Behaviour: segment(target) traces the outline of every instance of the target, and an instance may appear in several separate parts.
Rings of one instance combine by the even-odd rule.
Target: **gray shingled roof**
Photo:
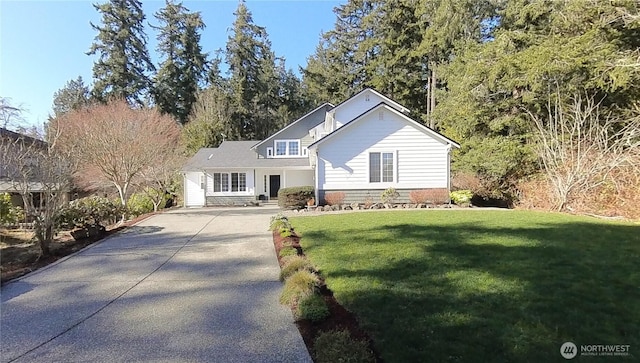
[[[257,153],[251,149],[258,141],[225,141],[217,148],[205,148],[201,149],[191,158],[186,162],[183,171],[199,171],[203,169],[216,168],[272,168],[295,167],[310,167],[308,158],[274,158],[266,159],[257,157]]]

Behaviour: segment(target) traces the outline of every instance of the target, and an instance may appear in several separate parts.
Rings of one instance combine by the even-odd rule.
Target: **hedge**
[[[281,209],[298,209],[303,208],[307,205],[307,201],[314,197],[315,193],[315,190],[313,186],[302,186],[298,187],[294,187],[282,188],[278,191],[278,203]]]

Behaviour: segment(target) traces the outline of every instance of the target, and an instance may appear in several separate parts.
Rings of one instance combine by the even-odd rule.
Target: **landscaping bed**
[[[305,255],[321,273],[327,287],[333,291],[336,300],[355,316],[360,326],[373,340],[375,348],[385,362],[431,361],[438,362],[535,362],[563,360],[559,348],[567,341],[577,344],[630,344],[630,353],[620,361],[637,360],[640,356],[640,225],[632,222],[614,222],[563,214],[525,211],[470,211],[424,210],[291,217],[291,223],[302,238],[300,243]],[[603,357],[580,356],[581,361],[601,361]]]
[[[333,350],[328,355],[323,352],[319,352],[315,343],[324,332],[330,334],[348,332],[348,341],[346,345],[355,344],[365,348],[366,352],[361,353],[364,358],[357,360],[347,360],[361,362],[383,362],[377,353],[369,336],[360,326],[354,314],[347,310],[337,302],[332,291],[328,288],[319,273],[318,293],[325,302],[328,312],[327,316],[318,321],[296,318],[296,324],[307,347],[316,362],[330,361],[334,359],[333,354],[339,354],[339,348],[332,347],[325,350]],[[277,231],[273,231],[273,237],[274,245],[281,269],[285,264],[287,258],[281,255],[281,250],[288,248],[295,248],[297,256],[304,257],[304,251],[300,245],[300,238],[293,232],[291,236],[284,237]],[[291,311],[296,317],[296,305]],[[336,344],[332,340],[331,344]]]

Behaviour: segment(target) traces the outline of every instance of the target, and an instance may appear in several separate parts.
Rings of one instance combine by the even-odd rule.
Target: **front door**
[[[277,199],[279,188],[280,190],[280,175],[270,175],[269,178],[269,195],[270,199]]]

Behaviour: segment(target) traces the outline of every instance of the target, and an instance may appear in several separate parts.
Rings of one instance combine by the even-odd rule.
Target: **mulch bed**
[[[3,285],[13,279],[17,278],[46,266],[60,259],[76,252],[88,246],[135,224],[155,214],[156,213],[149,213],[127,221],[120,225],[108,227],[105,233],[101,235],[76,241],[67,233],[61,234],[50,244],[51,254],[47,256],[39,256],[39,248],[37,243],[27,245],[9,246],[2,249],[2,264],[0,276],[0,285]]]
[[[325,300],[329,309],[330,314],[328,318],[320,322],[312,322],[308,320],[298,320],[296,324],[305,343],[309,352],[314,352],[314,342],[317,336],[322,332],[340,330],[348,330],[353,339],[367,342],[370,349],[374,354],[378,363],[384,362],[374,347],[373,342],[369,335],[361,328],[355,315],[343,307],[335,298],[332,291],[327,287],[322,276],[319,276],[321,281],[320,292]],[[280,266],[282,266],[282,262],[279,256],[279,252],[285,245],[289,245],[295,248],[300,256],[304,256],[304,252],[300,244],[300,237],[294,236],[285,238],[281,237],[279,233],[273,231],[273,237],[274,245]]]

